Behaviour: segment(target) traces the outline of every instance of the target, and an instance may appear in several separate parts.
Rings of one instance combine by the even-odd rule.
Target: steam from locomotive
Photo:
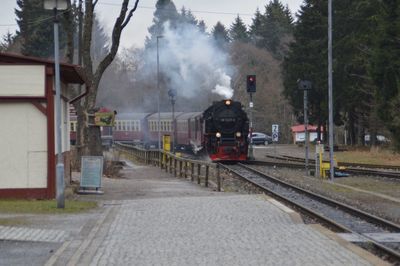
[[[168,89],[174,89],[178,91],[179,97],[190,99],[196,98],[207,90],[217,94],[225,99],[231,98],[233,94],[233,90],[230,85],[231,77],[234,73],[235,69],[229,62],[229,57],[227,53],[218,48],[213,39],[201,32],[196,26],[188,24],[183,24],[172,27],[168,21],[164,25],[163,37],[159,39],[159,53],[160,71],[166,78],[164,82]],[[156,48],[149,50],[144,61],[154,63],[149,65],[147,71],[142,71],[142,75],[148,73],[150,79],[154,79],[154,76]]]

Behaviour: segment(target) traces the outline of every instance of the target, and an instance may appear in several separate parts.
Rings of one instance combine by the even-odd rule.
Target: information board
[[[87,188],[100,188],[101,186],[101,179],[103,171],[103,157],[101,156],[82,156],[81,159],[81,176],[80,187]]]

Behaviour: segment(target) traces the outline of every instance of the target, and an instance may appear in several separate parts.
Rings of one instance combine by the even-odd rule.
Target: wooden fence
[[[193,182],[197,182],[197,184],[207,187],[211,186],[216,188],[217,191],[221,191],[221,186],[220,165],[218,164],[197,160],[186,159],[175,155],[171,153],[157,150],[149,150],[140,148],[130,145],[116,143],[115,146],[118,151],[129,159],[138,161],[149,165],[153,165],[159,167],[169,173],[174,174],[175,177],[184,178],[189,178]]]

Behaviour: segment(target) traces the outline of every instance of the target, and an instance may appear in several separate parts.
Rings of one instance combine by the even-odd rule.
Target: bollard
[[[184,176],[182,174],[182,162],[183,161],[179,160],[179,177],[180,177]]]

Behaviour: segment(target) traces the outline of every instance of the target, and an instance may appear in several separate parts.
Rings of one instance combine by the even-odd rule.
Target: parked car
[[[254,132],[253,131],[251,141],[252,139],[252,144],[257,145],[262,144],[267,145],[272,143],[272,137],[266,134],[258,132]],[[250,133],[248,137],[249,139],[250,142]]]

